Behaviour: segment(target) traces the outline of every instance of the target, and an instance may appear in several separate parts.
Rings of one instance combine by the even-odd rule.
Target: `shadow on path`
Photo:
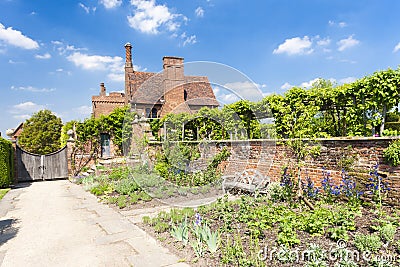
[[[17,223],[17,220],[13,219],[3,219],[5,220],[0,220],[0,246],[4,244],[6,242],[16,236],[17,233],[19,229],[13,226]]]

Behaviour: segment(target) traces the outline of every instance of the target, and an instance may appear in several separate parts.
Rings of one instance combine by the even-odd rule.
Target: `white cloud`
[[[352,35],[345,39],[343,39],[337,42],[338,47],[338,51],[343,51],[350,48],[355,46],[359,44],[360,42],[359,40],[355,39],[353,39],[353,35]]]
[[[332,20],[328,21],[329,26],[336,26],[336,25],[340,28],[342,28],[347,27],[347,23],[342,21],[343,22],[338,22],[338,23],[334,21],[330,21]]]
[[[204,17],[204,10],[203,8],[199,6],[195,11],[195,15],[198,17]]]
[[[320,80],[320,78],[316,78],[309,81],[305,82],[304,82],[300,84],[300,87],[305,88],[309,88],[316,82]]]
[[[190,37],[186,37],[186,38],[183,43],[183,46],[186,46],[188,44],[195,44],[197,42],[196,35],[191,35]]]
[[[312,46],[312,42],[308,36],[304,36],[303,38],[297,37],[289,39],[286,39],[283,43],[278,46],[278,48],[273,51],[273,54],[281,54],[285,53],[289,55],[298,55],[311,54],[314,50],[310,47]]]
[[[285,82],[280,88],[284,90],[287,90],[293,87],[294,87],[294,86],[287,82]]]
[[[393,53],[395,53],[400,50],[400,41],[395,47],[393,51]]]
[[[24,120],[29,119],[34,112],[37,112],[46,108],[44,105],[40,105],[30,101],[29,101],[18,104],[14,105],[13,105],[9,111],[9,113],[13,114],[13,118],[20,120]]]
[[[109,9],[113,8],[118,7],[122,4],[122,0],[100,0],[100,2],[105,8]]]
[[[26,114],[23,114],[19,115],[13,115],[13,119],[14,118],[18,120],[24,121],[30,118],[32,116],[27,114]]]
[[[92,107],[90,106],[84,105],[73,109],[73,111],[81,115],[90,115],[92,111]]]
[[[87,14],[90,13],[90,7],[83,5],[85,4],[79,3],[79,5]]]
[[[217,86],[213,90],[218,102],[219,102],[223,104],[227,104],[236,102],[240,100],[240,98],[236,95],[234,93],[230,92],[223,88],[221,88]]]
[[[2,41],[6,43],[20,48],[27,49],[37,49],[39,48],[39,44],[37,42],[30,38],[22,34],[22,32],[15,30],[11,27],[7,28],[2,24],[0,22],[0,41]]]
[[[357,62],[357,61],[346,59],[340,59],[339,62],[348,63],[352,64],[356,64]]]
[[[8,62],[10,64],[19,64],[23,62],[18,62],[10,59]]]
[[[151,34],[155,34],[159,33],[161,28],[164,28],[169,31],[172,32],[176,31],[181,25],[180,18],[186,22],[187,18],[181,14],[176,14],[171,12],[169,8],[165,5],[157,5],[154,0],[131,0],[131,5],[135,7],[134,15],[127,17],[129,25],[134,29],[144,33]]]
[[[356,81],[358,79],[355,77],[345,77],[347,78],[343,78],[339,80],[340,83],[345,84],[352,83]]]
[[[52,92],[56,90],[55,88],[38,88],[30,86],[24,87],[22,86],[18,87],[12,86],[11,88],[12,90],[25,91],[34,92],[43,93]]]
[[[325,38],[317,41],[317,45],[322,46],[328,46],[331,42],[330,38]]]
[[[51,43],[58,46],[62,45],[64,44],[60,41],[51,41]]]
[[[77,66],[87,70],[104,70],[109,69],[113,70],[118,69],[123,67],[123,61],[122,57],[116,56],[115,57],[107,56],[92,55],[84,54],[80,52],[73,52],[71,55],[67,56],[67,59],[72,62]]]
[[[110,80],[118,82],[123,82],[125,78],[124,75],[124,62],[122,58],[117,56],[114,57],[108,56],[90,55],[79,52],[74,52],[66,57],[71,62],[73,62],[76,66],[86,70],[105,70],[109,72],[107,76]],[[143,69],[140,66],[134,65],[134,70],[139,70]]]
[[[51,57],[52,56],[48,53],[46,53],[42,55],[37,54],[36,56],[35,54],[35,58],[40,59],[50,59]]]
[[[262,99],[262,93],[260,89],[260,87],[266,87],[249,81],[243,81],[241,82],[235,82],[227,83],[223,85],[226,89],[234,93],[234,95],[238,96],[242,99],[247,99],[253,101],[257,101]]]

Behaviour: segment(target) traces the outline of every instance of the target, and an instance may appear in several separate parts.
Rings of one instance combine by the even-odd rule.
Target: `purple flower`
[[[202,219],[200,214],[198,213],[196,213],[195,216],[195,224],[198,226],[202,225],[201,224]]]

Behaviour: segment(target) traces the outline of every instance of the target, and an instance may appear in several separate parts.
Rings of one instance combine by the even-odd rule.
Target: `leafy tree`
[[[56,116],[49,110],[42,110],[32,115],[33,116],[24,123],[23,130],[21,134],[18,139],[18,142],[21,147],[30,152],[38,154],[46,154],[54,152],[60,149],[60,139],[61,133],[62,123],[61,119]]]

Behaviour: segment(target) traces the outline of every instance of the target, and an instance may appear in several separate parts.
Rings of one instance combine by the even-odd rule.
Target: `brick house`
[[[184,59],[179,57],[163,57],[163,70],[159,73],[134,71],[132,61],[132,45],[128,42],[125,46],[126,59],[125,64],[125,93],[112,92],[107,95],[104,83],[100,83],[100,94],[97,96],[92,96],[92,104],[93,116],[97,118],[102,114],[106,115],[112,112],[116,107],[120,107],[126,105],[131,105],[132,109],[136,111],[143,116],[149,118],[159,118],[169,113],[180,113],[185,112],[192,113],[197,111],[202,107],[215,108],[219,106],[207,77],[203,76],[184,76]]]
[[[115,108],[130,105],[132,110],[137,112],[141,117],[150,118],[160,118],[169,113],[194,113],[203,107],[215,108],[219,106],[211,86],[207,77],[203,76],[184,76],[184,59],[179,57],[163,57],[163,69],[160,73],[134,71],[132,61],[132,45],[128,42],[125,46],[125,84],[124,93],[118,92],[112,92],[107,95],[104,83],[100,83],[100,94],[92,97],[92,116],[96,118],[101,116],[110,114]],[[101,133],[101,157],[109,157],[114,155],[112,141],[108,133]]]

